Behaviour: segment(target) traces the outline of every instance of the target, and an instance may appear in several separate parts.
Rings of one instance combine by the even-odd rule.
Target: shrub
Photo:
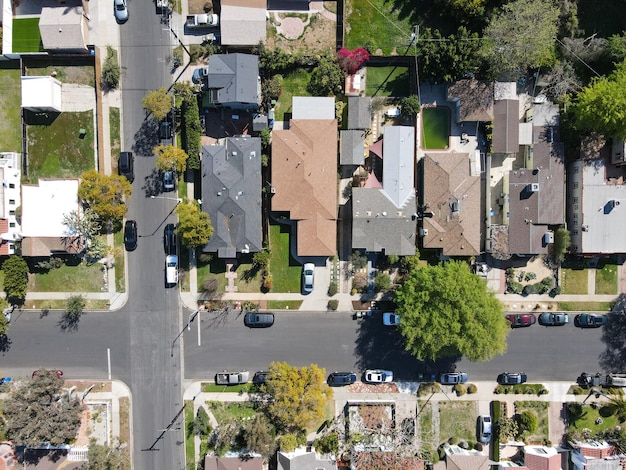
[[[107,57],[104,62],[102,67],[101,76],[102,85],[109,89],[115,89],[119,85],[120,73],[120,67],[117,56],[117,51],[110,46],[107,46]]]
[[[198,260],[199,258],[200,263],[205,265],[211,263],[211,262],[213,259],[213,255],[210,253],[204,253],[204,252],[200,254]]]
[[[526,432],[532,435],[537,429],[538,422],[537,421],[537,415],[532,411],[527,410],[516,416],[520,434]]]
[[[467,392],[468,394],[472,394],[477,393],[477,386],[474,384],[468,384],[467,388]]]
[[[328,309],[334,311],[336,311],[338,307],[339,303],[339,301],[335,299],[332,299],[328,301],[327,306]]]
[[[465,394],[466,392],[465,386],[461,384],[457,384],[454,386],[454,390],[457,395],[457,396],[461,396]]]
[[[568,420],[573,421],[577,420],[583,416],[583,407],[581,403],[577,402],[567,402],[565,405],[566,416]]]
[[[189,97],[185,97],[182,105],[183,111],[183,146],[189,157],[187,160],[187,169],[196,170],[200,170],[200,162],[201,140],[202,128],[200,123],[198,103],[194,94]]]
[[[552,297],[554,297],[561,294],[562,289],[561,286],[554,286],[556,287],[552,288],[549,294]]]
[[[291,434],[287,434],[280,437],[279,444],[281,450],[286,452],[290,452],[294,450],[297,446],[297,439],[295,435]]]
[[[338,287],[337,282],[333,281],[329,283],[328,295],[332,297],[333,296],[338,293]]]
[[[518,294],[522,293],[523,288],[522,284],[513,280],[510,280],[507,285],[509,293]]]
[[[391,280],[388,274],[381,272],[379,272],[376,276],[374,280],[374,286],[376,291],[380,292],[388,290],[391,286]]]
[[[337,433],[331,432],[318,439],[315,444],[315,448],[324,454],[336,454],[338,451],[338,438]]]
[[[529,295],[536,294],[538,293],[538,289],[536,284],[530,284],[525,286],[524,285],[522,292],[523,295]]]

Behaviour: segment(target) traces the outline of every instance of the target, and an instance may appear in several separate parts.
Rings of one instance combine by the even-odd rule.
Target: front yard
[[[40,273],[31,273],[29,276],[28,291],[33,292],[55,292],[59,291],[72,292],[101,292],[104,285],[104,276],[102,263],[95,263],[90,265],[84,262],[81,262],[75,265],[64,265],[59,268]]]
[[[0,95],[0,148],[4,151],[21,152],[21,94],[5,92]],[[0,63],[0,79],[3,85],[6,90],[19,90],[21,86],[20,81],[20,69],[9,61]]]

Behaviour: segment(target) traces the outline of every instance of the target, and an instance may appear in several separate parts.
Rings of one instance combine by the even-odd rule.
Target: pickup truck
[[[586,387],[602,386],[603,387],[626,387],[626,374],[609,374],[605,375],[598,373],[594,374],[590,374],[583,372],[577,381],[579,385]]]
[[[158,12],[165,13],[170,11],[171,10],[170,1],[168,0],[156,0],[156,7]]]
[[[188,15],[186,21],[185,26],[188,28],[205,28],[218,26],[219,22],[219,18],[217,14],[197,14],[193,15]]]
[[[215,381],[217,385],[233,385],[244,384],[248,382],[249,378],[249,371],[225,371],[216,374]]]

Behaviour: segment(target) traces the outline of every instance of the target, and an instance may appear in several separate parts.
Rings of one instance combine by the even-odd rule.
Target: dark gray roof
[[[217,99],[213,100],[217,104],[239,103],[252,104],[258,104],[259,100],[258,79],[259,73],[258,60],[258,56],[249,54],[235,53],[233,54],[215,54],[210,57],[209,61],[207,81],[209,89],[217,89]]]
[[[365,132],[362,130],[341,130],[340,133],[341,146],[340,153],[340,165],[361,165],[364,161],[364,155],[365,147],[364,149]]]
[[[206,252],[218,252],[218,257],[231,258],[238,252],[256,252],[262,250],[261,199],[261,138],[251,137],[228,137],[225,145],[217,145],[203,146],[201,163],[202,179],[202,208],[209,216],[214,229],[214,233],[208,244],[202,249]]]
[[[519,147],[519,125],[520,121],[519,114],[519,100],[501,100],[495,102],[494,109],[493,146],[493,153],[514,153],[518,151]]]
[[[369,129],[371,126],[371,97],[352,96],[348,98],[348,116],[347,129]]]
[[[369,252],[384,252],[388,254],[395,254],[401,256],[414,255],[416,246],[415,240],[416,222],[413,218],[416,209],[415,196],[414,192],[407,201],[406,205],[398,209],[383,189],[367,188],[353,188],[352,192],[353,210],[352,247],[356,249],[364,249]]]

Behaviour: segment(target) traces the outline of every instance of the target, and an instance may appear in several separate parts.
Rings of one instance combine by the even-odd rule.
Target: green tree
[[[449,4],[454,10],[455,16],[462,18],[471,17],[480,17],[484,14],[485,8],[486,0],[447,0]]]
[[[81,402],[80,397],[76,395],[68,396],[67,392],[62,392],[63,381],[54,370],[39,370],[32,379],[25,379],[16,381],[11,388],[7,397],[1,404],[3,416],[5,420],[8,437],[17,443],[29,446],[38,445],[46,441],[55,446],[68,443],[76,438],[80,423],[80,417],[84,407]]]
[[[263,392],[270,394],[273,398],[268,407],[267,411],[272,420],[279,429],[289,432],[296,432],[318,423],[323,419],[325,406],[332,397],[332,390],[325,384],[325,371],[314,364],[300,368],[284,363],[272,362],[269,367],[266,382],[262,387]]]
[[[506,417],[502,417],[495,422],[495,432],[499,437],[501,442],[506,442],[506,441],[515,439],[519,435],[518,426],[516,420],[512,418]]]
[[[292,434],[287,434],[280,437],[280,449],[285,452],[290,452],[294,450],[298,446],[297,437]]]
[[[153,149],[153,152],[156,156],[155,167],[163,171],[174,170],[180,174],[185,170],[188,156],[182,149],[169,145],[165,146],[159,145]]]
[[[345,74],[337,62],[336,57],[331,57],[323,56],[320,60],[319,65],[313,69],[311,76],[307,85],[307,91],[314,96],[334,96],[340,94],[343,90]]]
[[[2,266],[4,273],[4,289],[8,301],[13,304],[21,305],[25,298],[27,289],[29,269],[27,263],[21,256],[16,255],[12,255],[5,260]]]
[[[99,217],[94,211],[89,208],[86,208],[80,212],[75,210],[63,215],[63,226],[65,224],[67,236],[72,238],[79,239],[82,244],[86,244],[90,241],[94,240],[101,231],[102,227],[99,221]]]
[[[374,287],[376,291],[381,292],[389,290],[391,286],[391,279],[388,273],[380,272],[376,274],[374,281]]]
[[[564,259],[568,249],[571,243],[570,238],[570,233],[566,228],[561,227],[556,230],[554,238],[554,243],[552,246],[552,254],[554,258],[557,263],[562,263]]]
[[[419,97],[416,95],[411,95],[407,97],[404,97],[401,101],[400,105],[401,109],[401,113],[406,116],[412,117],[414,118],[420,111],[421,107]]]
[[[189,157],[187,160],[187,168],[191,170],[200,170],[200,164],[201,143],[202,127],[200,121],[198,103],[195,95],[186,95],[183,101],[183,129],[182,136],[183,146]]]
[[[511,327],[504,318],[503,306],[479,276],[472,273],[467,263],[456,261],[452,261],[442,265],[426,266],[410,272],[404,282],[396,292],[395,300],[402,319],[400,330],[405,342],[405,349],[420,360],[462,355],[473,361],[484,361],[506,351],[506,337]]]
[[[336,432],[331,432],[326,434],[317,440],[315,444],[315,448],[324,454],[337,454],[339,448],[338,443],[338,436]]]
[[[180,238],[182,245],[188,248],[195,248],[201,246],[206,245],[213,234],[213,229],[208,214],[202,211],[199,205],[196,201],[186,199],[176,206],[176,214],[178,215],[179,221],[176,231]]]
[[[515,0],[503,5],[501,11],[493,16],[485,30],[481,52],[495,77],[502,75],[510,77],[515,77],[528,69],[551,65],[555,60],[554,47],[558,28],[559,10],[553,3],[542,0]]]
[[[272,434],[273,429],[267,418],[263,415],[256,415],[253,420],[248,421],[244,429],[243,435],[246,446],[246,448],[259,453],[267,458],[274,454],[276,446]]]
[[[537,416],[534,412],[529,410],[525,410],[520,414],[515,416],[518,423],[518,430],[520,434],[524,433],[533,434],[537,429],[538,422],[537,421]]]
[[[107,57],[104,62],[102,68],[102,83],[106,88],[111,89],[115,89],[119,85],[120,73],[120,66],[119,64],[116,50],[111,47],[112,46],[107,45]]]
[[[89,170],[81,175],[81,180],[78,191],[78,197],[88,205],[103,221],[110,222],[122,219],[128,210],[124,201],[132,195],[132,187],[129,181],[122,176],[116,175],[103,175],[94,170]]]
[[[193,428],[194,434],[199,436],[204,437],[208,436],[211,431],[211,427],[208,414],[204,408],[205,407],[200,407],[193,422]]]
[[[356,270],[363,269],[367,264],[367,256],[362,253],[358,251],[354,251],[350,257],[350,261],[354,270]]]
[[[163,121],[172,108],[172,99],[165,88],[163,87],[158,89],[149,91],[144,97],[142,101],[142,105],[147,112],[152,114],[157,121]]]
[[[574,111],[577,125],[581,130],[592,130],[620,140],[626,139],[626,95],[623,91],[626,87],[626,61],[617,65],[616,70],[607,77],[595,79],[577,95]]]
[[[83,470],[130,470],[130,461],[128,453],[128,447],[121,448],[103,445],[99,445],[95,439],[91,439],[87,455],[88,461],[82,467]]]

